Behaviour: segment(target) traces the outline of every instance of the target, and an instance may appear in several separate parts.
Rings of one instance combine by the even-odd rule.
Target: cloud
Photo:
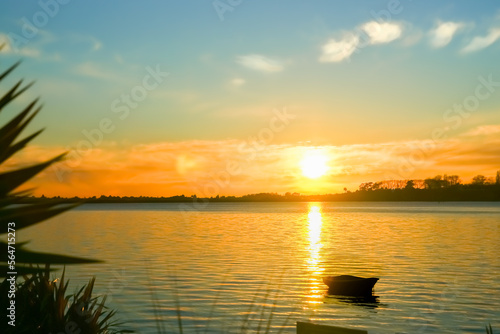
[[[38,187],[36,193],[54,196],[134,195],[167,196],[196,193],[200,195],[239,195],[264,191],[283,192],[293,189],[300,192],[310,191],[306,184],[301,183],[300,162],[305,152],[315,149],[321,150],[333,162],[330,169],[330,176],[322,180],[322,189],[315,189],[315,193],[341,191],[345,185],[355,190],[361,182],[397,179],[420,179],[444,173],[460,175],[464,180],[480,173],[492,176],[498,169],[500,137],[493,135],[500,131],[500,125],[484,125],[470,131],[472,135],[460,136],[435,142],[431,140],[420,140],[336,146],[332,145],[315,146],[288,144],[263,144],[256,149],[252,141],[231,139],[215,141],[199,140],[154,143],[129,146],[105,142],[80,156],[71,150],[66,161],[48,169],[42,174],[30,181],[29,187]],[[42,161],[65,151],[65,147],[30,146],[6,162],[7,169]],[[64,178],[63,182],[56,177],[58,170]],[[486,138],[481,136],[491,134]]]
[[[443,47],[450,43],[455,33],[464,27],[464,23],[448,21],[449,22],[443,22],[439,23],[437,27],[430,31],[431,39],[431,45],[437,48]]]
[[[2,53],[3,52],[10,52],[11,50],[10,40],[6,34],[0,33],[0,46],[3,45]]]
[[[243,86],[246,82],[244,79],[240,78],[235,78],[230,81],[232,82],[230,82],[232,86],[237,87]]]
[[[90,51],[94,52],[100,50],[103,46],[102,42],[93,36],[92,35],[73,33],[71,33],[66,35],[66,39],[67,39],[73,43],[85,45],[87,48],[88,46],[88,51]]]
[[[280,62],[276,60],[260,55],[254,54],[243,56],[237,57],[236,62],[250,69],[268,73],[275,72],[279,72],[284,69],[284,65]]]
[[[319,59],[320,62],[340,62],[344,60],[349,58],[355,51],[359,43],[359,36],[353,33],[345,34],[343,38],[339,40],[331,39],[322,47],[322,54]]]
[[[37,58],[41,56],[41,53],[39,49],[32,47],[23,47],[18,49],[14,49],[12,46],[10,38],[5,34],[1,33],[0,34],[0,45],[3,45],[3,49],[0,52],[7,54],[17,54],[21,56],[33,58]]]
[[[19,45],[6,34],[0,32],[0,45],[4,45],[3,49],[0,52],[6,54],[32,58],[39,61],[50,62],[58,62],[62,60],[60,53],[47,53],[44,49],[46,45],[54,42],[56,38],[53,34],[45,30],[39,29],[37,34],[37,38],[33,40],[29,40],[26,42],[17,42]]]
[[[391,42],[401,37],[402,33],[402,25],[398,23],[385,22],[381,23],[375,21],[371,21],[362,25],[361,28],[368,36],[370,40],[370,44],[383,44]]]
[[[85,62],[78,65],[74,68],[74,72],[79,75],[85,76],[97,79],[113,81],[120,81],[120,77],[114,73],[110,71],[101,65],[91,62]]]
[[[123,58],[120,54],[116,54],[114,57],[115,61],[119,64],[123,65],[125,62]]]
[[[96,51],[101,49],[102,47],[102,43],[96,39],[95,39],[91,42],[93,42],[92,47],[93,51]]]
[[[500,133],[500,125],[482,125],[484,126],[479,126],[465,133],[464,136],[486,136],[494,134]]]
[[[403,25],[399,23],[386,22],[380,23],[376,21],[369,21],[358,27],[353,31],[344,33],[343,37],[339,39],[331,39],[322,46],[322,53],[319,59],[320,62],[340,62],[349,58],[357,49],[368,45],[383,44],[391,42],[401,37],[403,30]],[[416,43],[420,39],[420,35],[416,34],[412,40],[405,41],[409,45]],[[367,43],[361,44],[361,37],[367,37]]]
[[[462,52],[465,53],[475,52],[485,48],[491,45],[497,41],[500,37],[500,28],[495,28],[490,30],[488,34],[485,36],[477,36],[472,39],[471,42],[462,49]]]
[[[97,51],[101,49],[103,45],[101,41],[94,37],[89,35],[77,35],[73,34],[70,38],[74,41],[78,41],[89,45],[90,47],[90,51]]]
[[[92,50],[95,51],[97,51],[101,49],[102,47],[102,43],[98,41],[95,41],[92,46]]]

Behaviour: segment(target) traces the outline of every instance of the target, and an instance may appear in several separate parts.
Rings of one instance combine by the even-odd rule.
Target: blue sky
[[[38,82],[19,105],[40,94],[45,107],[33,126],[49,128],[36,143],[45,147],[73,147],[86,138],[81,133],[96,128],[104,117],[111,119],[115,128],[103,138],[103,144],[122,148],[160,143],[244,141],[266,127],[273,115],[273,110],[285,108],[297,118],[267,144],[284,145],[312,145],[334,147],[349,145],[368,145],[429,140],[433,128],[447,128],[447,136],[452,138],[485,126],[493,127],[499,124],[500,93],[493,92],[455,129],[449,129],[451,122],[446,120],[445,112],[475,92],[479,77],[500,81],[498,62],[500,51],[500,4],[496,1],[325,1],[110,1],[50,1],[26,2],[4,1],[0,11],[0,40],[8,44],[1,54],[2,67],[20,58],[25,60],[16,75]],[[112,106],[114,101],[142,84],[149,68],[169,72],[168,76],[122,120]],[[38,30],[34,33],[28,29],[26,21]]]

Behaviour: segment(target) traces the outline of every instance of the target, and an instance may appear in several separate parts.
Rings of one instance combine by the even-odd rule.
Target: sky
[[[466,183],[477,173],[492,177],[500,167],[500,4],[496,1],[341,1],[257,0],[163,1],[93,1],[45,0],[28,2],[4,1],[0,6],[0,64],[3,69],[21,58],[23,64],[0,85],[3,93],[20,78],[37,83],[0,116],[0,125],[38,96],[44,108],[24,134],[45,128],[43,134],[6,164],[7,169],[38,162],[68,150],[67,159],[33,179],[27,187],[36,187],[35,194],[50,196],[103,196],[239,195],[262,192],[321,194],[356,190],[361,182],[397,179],[420,179],[441,174],[459,174]],[[308,164],[324,164],[322,176],[312,179],[302,170],[306,157],[320,157]]]

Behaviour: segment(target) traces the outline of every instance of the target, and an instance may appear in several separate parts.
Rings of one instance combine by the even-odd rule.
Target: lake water
[[[89,204],[18,233],[18,241],[30,240],[30,249],[101,259],[106,263],[66,267],[72,291],[95,274],[97,278],[95,292],[108,295],[108,305],[118,310],[118,317],[139,333],[158,333],[155,320],[160,320],[167,333],[178,333],[176,310],[180,310],[184,333],[220,333],[265,332],[268,325],[272,332],[295,333],[295,321],[312,321],[316,323],[365,329],[371,333],[485,333],[484,326],[490,322],[495,330],[500,330],[500,203],[212,203],[186,212],[181,204]],[[359,301],[328,296],[321,277],[341,274],[379,277],[374,300]]]

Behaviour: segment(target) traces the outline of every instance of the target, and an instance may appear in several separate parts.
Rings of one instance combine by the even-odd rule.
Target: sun
[[[328,169],[327,163],[327,159],[325,155],[318,152],[307,152],[300,164],[301,165],[302,173],[305,176],[312,179],[315,179],[325,175]]]

